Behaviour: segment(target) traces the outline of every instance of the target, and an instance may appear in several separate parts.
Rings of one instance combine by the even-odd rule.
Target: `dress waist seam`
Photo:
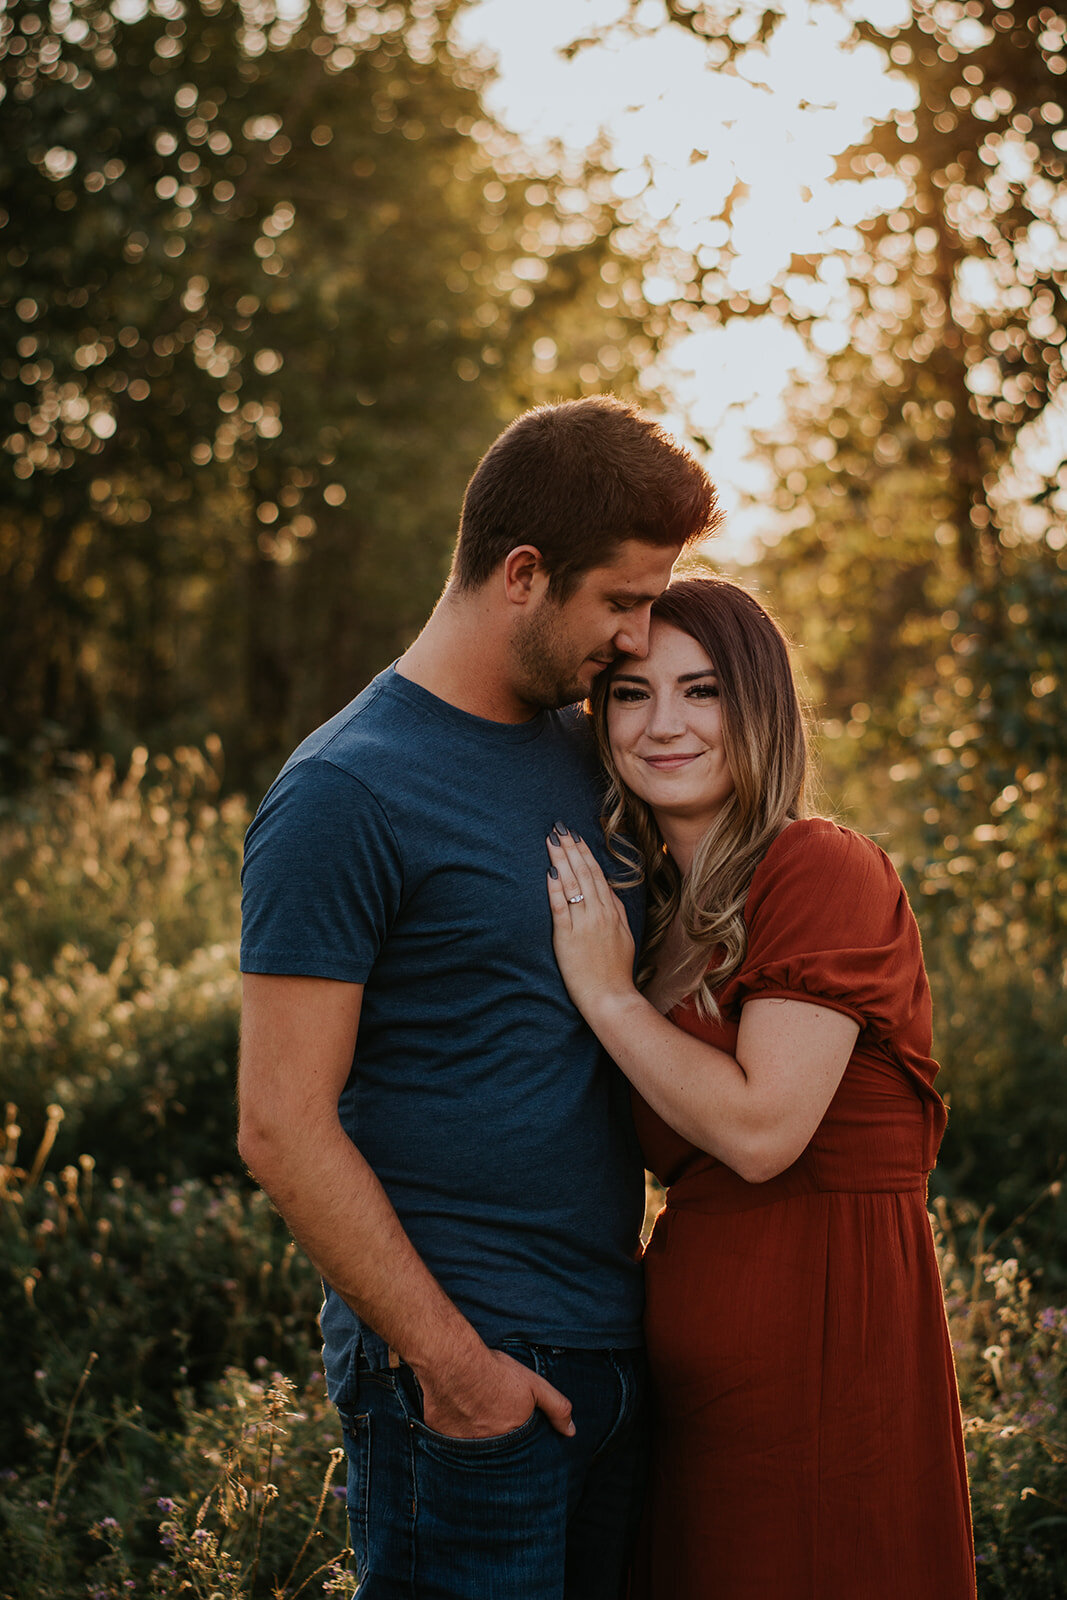
[[[925,1172],[914,1181],[904,1184],[892,1184],[880,1188],[819,1185],[807,1185],[764,1194],[720,1196],[709,1195],[675,1196],[673,1188],[668,1188],[665,1205],[668,1211],[690,1211],[716,1213],[739,1212],[758,1209],[800,1198],[839,1195],[857,1199],[865,1196],[921,1194],[925,1200],[928,1176]]]

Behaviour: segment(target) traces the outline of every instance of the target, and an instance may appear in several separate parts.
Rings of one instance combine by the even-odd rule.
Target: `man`
[[[635,1258],[644,1190],[624,1085],[567,999],[552,953],[545,837],[556,822],[578,830],[601,854],[596,757],[575,703],[617,654],[646,652],[650,607],[682,547],[714,526],[714,494],[704,472],[648,419],[610,397],[536,409],[517,419],[486,453],[466,491],[451,580],[411,649],[292,755],[252,823],[246,847],[242,970],[246,973],[240,1084],[240,1152],[324,1277],[323,1326],[328,1385],[342,1417],[349,1460],[349,1512],[361,1598],[592,1600],[617,1594],[641,1481],[640,1270]]]

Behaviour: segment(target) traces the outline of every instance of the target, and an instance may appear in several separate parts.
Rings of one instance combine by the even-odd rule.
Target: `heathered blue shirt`
[[[365,984],[355,1059],[338,1107],[343,1127],[382,1182],[412,1242],[440,1283],[489,1344],[509,1336],[587,1349],[640,1343],[641,1275],[635,1258],[643,1207],[642,1164],[630,1118],[627,1087],[567,997],[552,951],[545,836],[557,818],[583,835],[610,873],[619,870],[605,850],[597,818],[602,787],[588,726],[577,711],[545,712],[522,724],[492,723],[452,707],[390,669],[297,749],[264,799],[246,839],[241,966],[245,972],[318,976]],[[341,1394],[358,1342],[358,1319],[327,1284],[322,1320],[330,1393]],[[630,893],[627,908],[637,936],[641,896]]]

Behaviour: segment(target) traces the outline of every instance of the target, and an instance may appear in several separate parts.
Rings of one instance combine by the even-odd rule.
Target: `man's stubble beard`
[[[573,646],[569,650],[566,631],[559,623],[560,609],[544,602],[531,616],[523,618],[516,629],[513,643],[514,659],[518,677],[516,690],[527,703],[540,709],[556,709],[586,698],[589,689],[573,676],[582,662],[573,663]]]

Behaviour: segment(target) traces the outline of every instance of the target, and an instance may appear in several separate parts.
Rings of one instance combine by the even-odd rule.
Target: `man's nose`
[[[650,605],[628,614],[614,637],[613,643],[619,653],[644,658],[648,652],[650,625]]]

